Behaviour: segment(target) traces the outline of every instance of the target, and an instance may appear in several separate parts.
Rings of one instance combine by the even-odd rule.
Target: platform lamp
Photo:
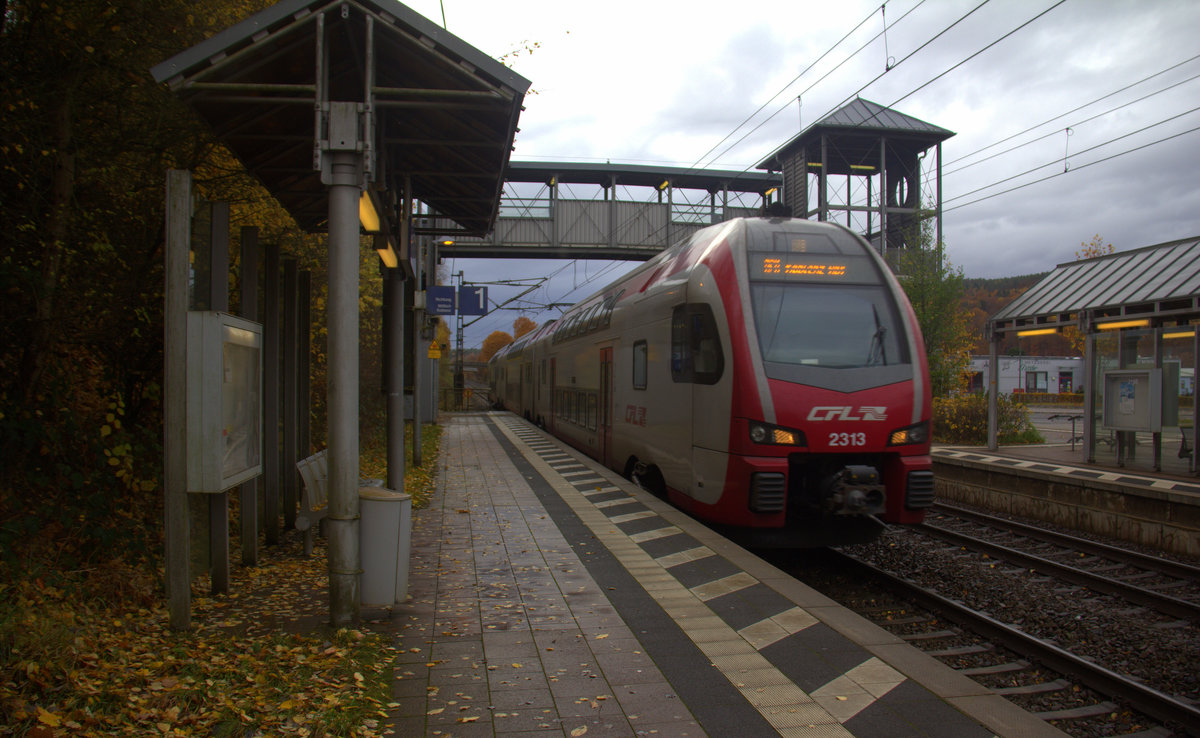
[[[387,232],[386,221],[380,214],[380,210],[375,201],[376,195],[370,189],[361,191],[359,203],[359,217],[361,226],[364,231],[374,236],[374,245],[380,258],[387,268],[397,268],[399,262],[391,234]]]

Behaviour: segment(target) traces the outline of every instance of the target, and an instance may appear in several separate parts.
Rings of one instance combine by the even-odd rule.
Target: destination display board
[[[785,253],[775,252],[751,252],[749,256],[750,278],[756,280],[811,282],[830,282],[873,283],[877,281],[874,267],[867,258],[832,254]]]

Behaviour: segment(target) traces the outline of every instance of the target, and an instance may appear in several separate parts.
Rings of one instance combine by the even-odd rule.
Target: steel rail
[[[915,526],[917,530],[1012,563],[1051,575],[1097,592],[1113,595],[1175,617],[1200,619],[1200,604],[1191,602],[1106,577],[1004,546],[989,542],[926,522]]]
[[[1073,678],[1099,693],[1124,700],[1134,708],[1158,720],[1190,726],[1200,725],[1200,708],[1187,702],[1075,655],[1061,648],[999,621],[964,604],[925,589],[914,583],[878,568],[853,556],[831,549],[831,553],[844,558],[849,563],[877,576],[899,594],[1025,657]]]
[[[954,516],[978,522],[1004,530],[1009,530],[1026,537],[1069,547],[1088,553],[1200,583],[1200,567],[1170,560],[1057,532],[939,502],[929,509],[934,512],[940,509]]]

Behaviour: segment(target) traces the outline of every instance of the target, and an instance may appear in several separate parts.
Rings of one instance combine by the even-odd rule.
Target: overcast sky
[[[885,27],[879,1],[769,0],[746,5],[694,0],[608,0],[602,4],[530,0],[411,0],[405,4],[441,26],[444,18],[449,31],[489,55],[500,58],[532,82],[512,159],[749,169],[800,131],[855,95],[956,132],[943,146],[944,235],[950,261],[968,277],[998,277],[1045,271],[1070,260],[1096,233],[1120,251],[1200,234],[1200,130],[1200,48],[1200,2],[1188,0],[891,0],[886,5],[887,33],[856,53]],[[451,267],[469,281],[561,273],[529,297],[541,303],[581,300],[629,265],[457,260]],[[517,313],[501,311],[468,330],[465,345],[476,347],[490,330],[510,330]],[[511,289],[491,287],[492,299],[513,296]],[[529,312],[539,323],[558,314]]]

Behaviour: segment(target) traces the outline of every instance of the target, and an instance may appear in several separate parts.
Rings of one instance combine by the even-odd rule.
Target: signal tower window
[[[647,373],[648,351],[647,342],[643,340],[634,343],[633,348],[633,388],[637,390],[645,390],[647,386]]]

